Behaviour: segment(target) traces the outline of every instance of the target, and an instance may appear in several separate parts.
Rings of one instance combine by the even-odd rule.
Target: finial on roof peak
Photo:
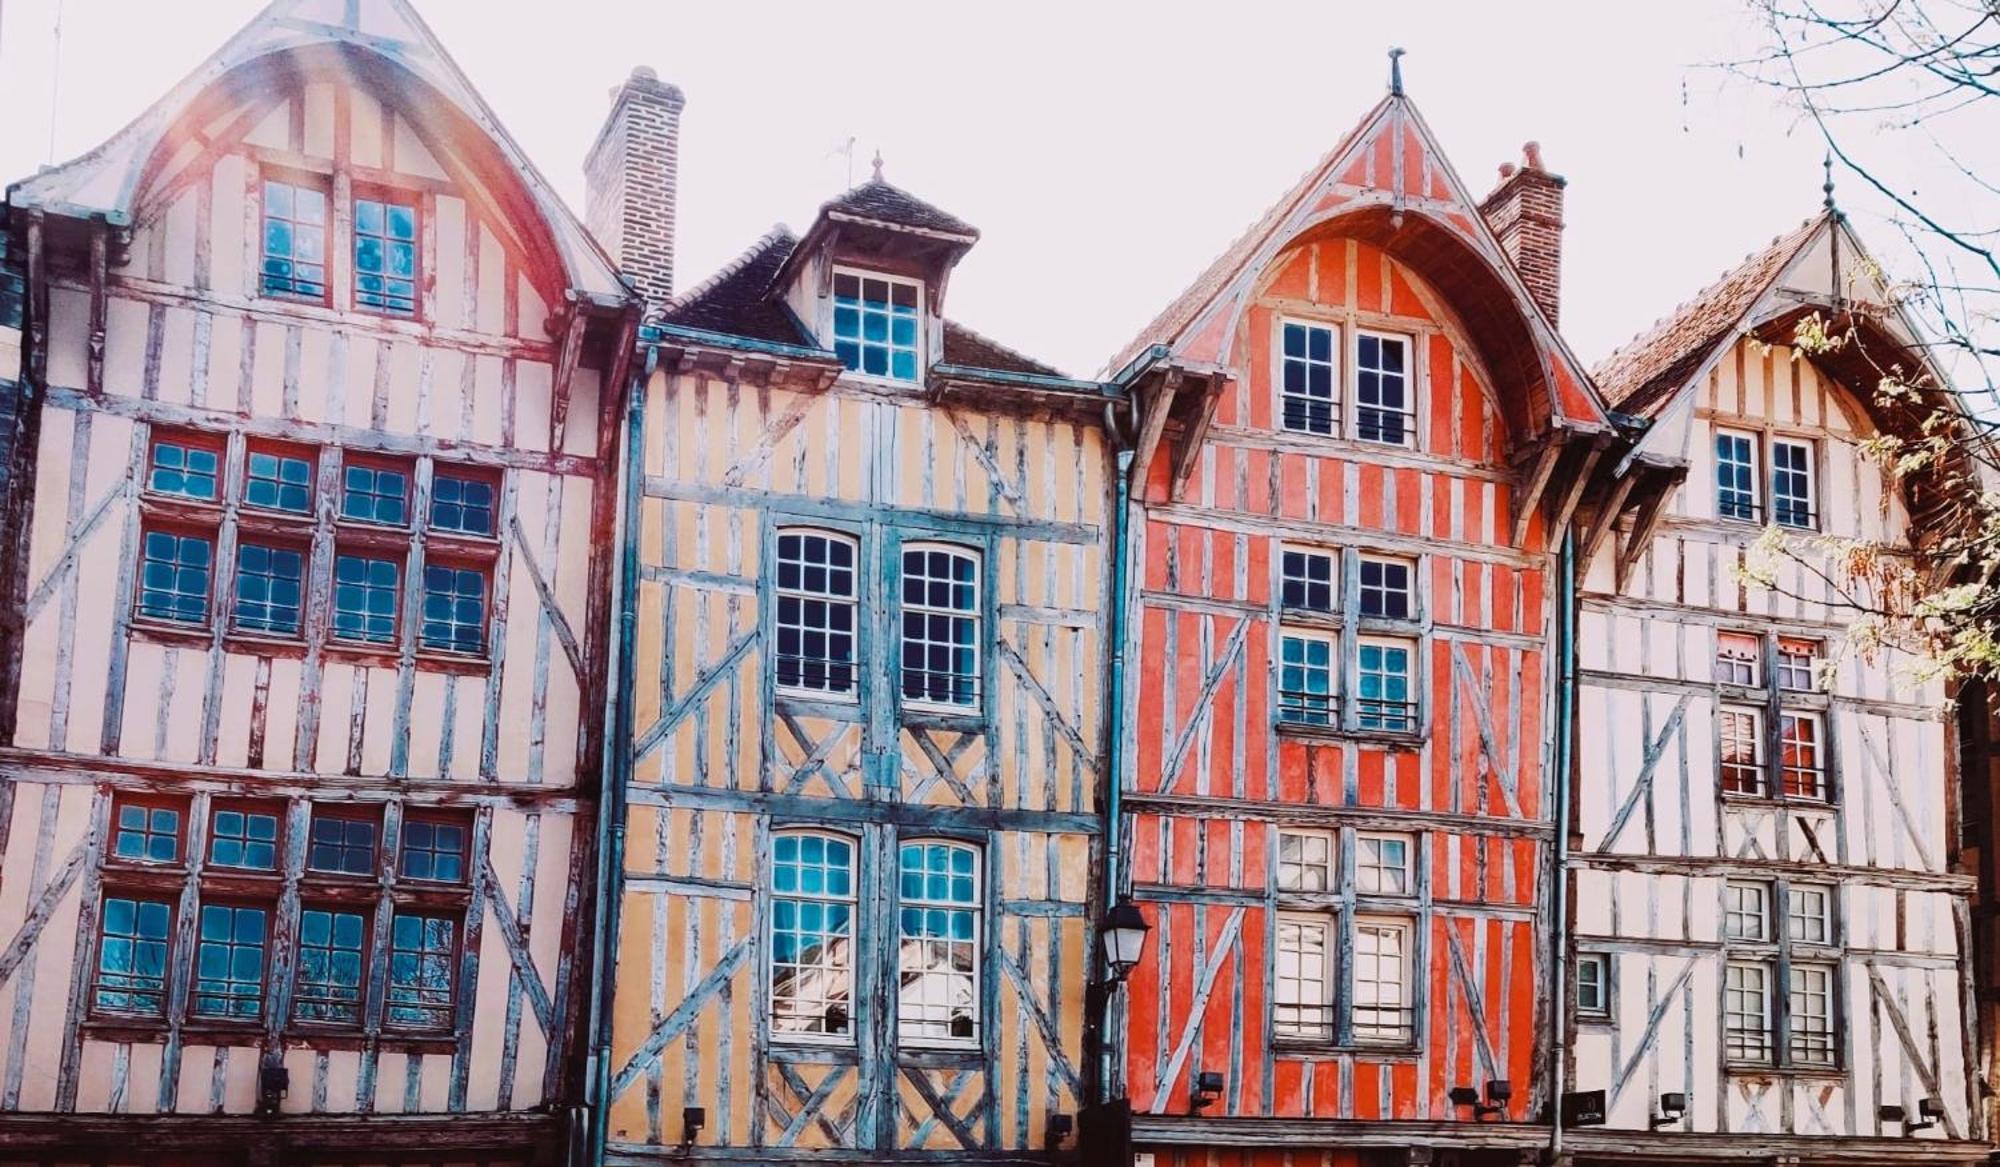
[[[879,182],[884,182],[883,170],[884,164],[881,152],[878,147],[874,154],[872,162],[872,181]]]
[[[1390,67],[1390,91],[1393,96],[1402,97],[1405,93],[1402,76],[1400,61],[1407,51],[1400,47],[1393,47],[1389,49]]]
[[[1836,204],[1834,196],[1835,187],[1833,177],[1833,160],[1830,150],[1824,157],[1823,161],[1824,179],[1823,188],[1823,206],[1827,211],[1832,212],[1836,211]]]

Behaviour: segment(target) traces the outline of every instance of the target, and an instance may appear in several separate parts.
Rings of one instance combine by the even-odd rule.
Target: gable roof
[[[1281,251],[1313,230],[1333,227],[1376,245],[1424,274],[1434,284],[1453,283],[1459,294],[1446,297],[1493,368],[1497,390],[1521,396],[1512,423],[1599,432],[1611,427],[1606,408],[1585,370],[1532,297],[1414,104],[1394,89],[1106,365],[1120,370],[1154,345],[1168,346],[1170,359],[1194,366],[1228,365],[1234,359],[1235,327],[1260,277]]]
[[[952,215],[883,180],[877,176],[844,192],[821,206],[821,213],[825,215],[939,233],[972,242],[980,236],[977,229]]]
[[[1606,358],[1593,372],[1609,403],[1619,410],[1650,417],[1723,346],[1733,341],[1755,306],[1812,239],[1833,220],[1834,212],[1828,211],[1773,239],[1767,246],[1746,256],[1737,266]]]
[[[105,143],[78,158],[12,185],[8,203],[75,217],[101,216],[117,226],[131,226],[141,175],[169,135],[203,95],[244,70],[302,50],[336,50],[422,84],[427,99],[441,98],[450,111],[481,131],[520,185],[552,236],[568,288],[607,304],[628,302],[632,295],[603,251],[534,166],[407,0],[275,0],[176,86]]]

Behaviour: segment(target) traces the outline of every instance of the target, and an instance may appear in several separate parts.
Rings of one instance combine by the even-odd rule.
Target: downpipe
[[[1560,608],[1558,650],[1561,667],[1557,721],[1554,811],[1552,957],[1552,1003],[1550,1023],[1552,1059],[1549,1104],[1551,1109],[1549,1164],[1561,1164],[1564,1153],[1561,1097],[1567,1073],[1567,1032],[1566,1017],[1569,976],[1567,957],[1569,939],[1568,914],[1569,829],[1576,691],[1576,564],[1574,534],[1565,529],[1560,554]]]

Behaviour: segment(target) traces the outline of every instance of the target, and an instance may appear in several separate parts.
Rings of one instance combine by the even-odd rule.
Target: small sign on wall
[[[1601,1090],[1566,1092],[1561,1097],[1561,1118],[1564,1126],[1573,1127],[1603,1125],[1606,1120],[1606,1091]]]

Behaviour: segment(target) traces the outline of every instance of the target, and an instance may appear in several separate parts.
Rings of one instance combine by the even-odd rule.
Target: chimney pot
[[[1516,167],[1511,162],[1504,162],[1499,165],[1499,175],[1501,180],[1505,180],[1511,177],[1516,171]]]
[[[1523,145],[1524,164],[1526,169],[1539,170],[1544,169],[1539,142],[1530,140]]]
[[[612,109],[586,159],[586,224],[622,271],[653,307],[666,303],[673,294],[679,126],[685,98],[679,87],[661,81],[655,69],[642,65],[632,69],[626,82],[612,91]]]

